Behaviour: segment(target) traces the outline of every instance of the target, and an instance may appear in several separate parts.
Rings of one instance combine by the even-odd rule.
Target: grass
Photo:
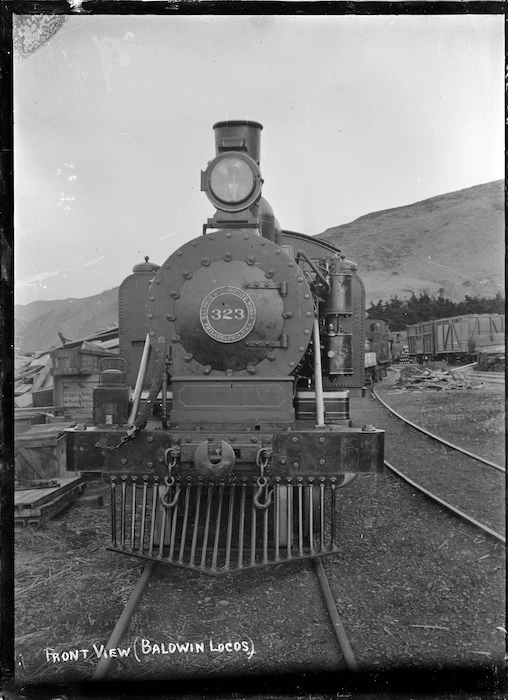
[[[58,652],[76,649],[93,649],[93,645],[105,644],[139,576],[143,564],[137,560],[112,553],[105,549],[109,541],[109,510],[106,506],[98,509],[73,505],[37,530],[28,527],[16,529],[16,635],[15,642],[16,658],[22,655],[23,665],[18,667],[17,678],[20,684],[90,679],[97,662],[95,653],[72,663],[52,663],[46,656],[46,647]],[[433,432],[477,454],[500,464],[504,464],[504,387],[492,384],[475,390],[400,392],[391,376],[377,386],[383,399],[403,415]],[[220,600],[232,598],[234,590],[225,586],[217,601],[210,591],[216,584],[206,580],[199,583],[199,602],[189,592],[187,606],[197,609],[202,620],[195,631],[182,609],[180,627],[167,628],[167,638],[188,634],[192,640],[206,621],[208,611],[219,620]],[[144,608],[134,615],[128,634],[144,636],[150,633],[148,612]],[[108,486],[99,482],[88,482],[86,494],[101,493],[107,503]],[[184,591],[185,574],[172,570],[170,580],[179,595]],[[251,616],[257,574],[249,574],[245,595],[251,602]],[[294,573],[283,568],[277,574],[277,591],[285,577]],[[264,620],[265,592],[260,592],[259,606]],[[156,619],[158,599],[154,598],[151,620]],[[143,670],[148,674],[157,664],[151,660]],[[216,656],[211,661],[223,663],[225,657]],[[190,656],[187,661],[190,665],[198,662]],[[301,625],[296,616],[295,625]]]
[[[377,390],[382,399],[392,408],[411,421],[447,440],[486,459],[505,465],[505,412],[504,405],[505,393],[503,385],[485,382],[481,387],[471,389],[434,391],[427,389],[407,391],[401,391],[392,371],[387,379],[377,386]]]

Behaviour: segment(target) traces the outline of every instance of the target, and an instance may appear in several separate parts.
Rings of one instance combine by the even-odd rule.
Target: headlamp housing
[[[205,192],[212,204],[218,209],[229,212],[238,212],[248,208],[258,201],[261,194],[262,181],[259,166],[249,155],[234,151],[228,151],[220,154],[208,164],[206,170],[202,173],[201,190]]]

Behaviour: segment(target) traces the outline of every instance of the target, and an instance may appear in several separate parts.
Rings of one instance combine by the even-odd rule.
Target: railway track
[[[362,418],[388,431],[388,436],[401,436],[406,447],[403,456],[392,451],[388,440],[386,465],[389,470],[419,492],[479,530],[497,542],[505,542],[501,516],[492,505],[503,486],[504,468],[447,442],[405,419],[388,406],[373,389],[372,394],[376,400],[369,402],[369,409],[365,415],[365,399],[362,403]],[[353,673],[360,670],[339,614],[322,560],[313,559],[312,568],[317,577],[329,620],[341,651],[340,665]],[[155,563],[150,562],[145,568],[126,605],[105,648],[112,649],[118,647],[141,600],[155,568]],[[95,668],[92,680],[101,680],[107,678],[111,671],[111,665],[118,658],[103,656]],[[449,473],[456,473],[457,477],[450,488]],[[477,495],[481,493],[487,493],[484,501]],[[448,480],[439,478],[448,473]]]
[[[402,434],[406,448],[404,456],[390,453],[388,445],[389,460],[385,461],[386,467],[428,498],[497,541],[503,543],[507,542],[503,533],[503,515],[499,494],[503,492],[505,468],[471,453],[433,434],[403,417],[382,400],[374,388],[372,395],[390,413],[389,426],[377,425],[386,429],[389,435]],[[430,457],[430,461],[425,461],[426,454]]]
[[[104,652],[95,668],[92,678],[93,681],[102,681],[109,677],[113,663],[118,661],[122,662],[117,655],[110,655],[108,651],[118,649],[131,620],[139,605],[156,566],[156,562],[151,561],[146,565],[127,602],[119,618],[107,643],[104,648]],[[312,566],[317,578],[330,624],[340,649],[345,667],[349,672],[356,673],[360,670],[349,639],[339,614],[328,578],[323,565],[321,558],[316,558],[312,560]]]

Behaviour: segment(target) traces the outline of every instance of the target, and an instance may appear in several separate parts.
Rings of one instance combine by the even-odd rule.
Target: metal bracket
[[[287,296],[288,292],[288,281],[284,280],[278,283],[272,281],[262,282],[255,282],[245,283],[242,288],[249,289],[257,289],[261,290],[266,289],[274,289],[279,290],[280,296]]]
[[[248,347],[252,347],[283,348],[288,348],[288,336],[285,332],[281,336],[280,340],[274,341],[246,341],[245,345]]]

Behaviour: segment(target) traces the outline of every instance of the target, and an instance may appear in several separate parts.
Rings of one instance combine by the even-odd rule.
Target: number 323
[[[216,321],[221,320],[230,320],[235,319],[240,320],[245,317],[245,310],[242,308],[228,308],[222,309],[216,308],[211,311],[211,318]]]

